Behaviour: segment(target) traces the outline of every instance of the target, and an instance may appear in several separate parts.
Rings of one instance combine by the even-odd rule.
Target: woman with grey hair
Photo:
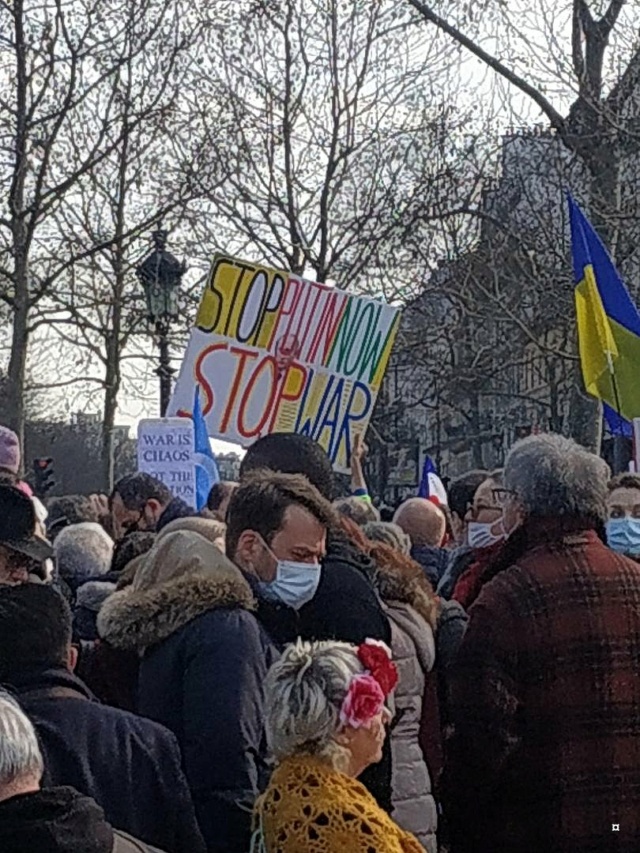
[[[508,539],[469,614],[469,626],[450,674],[450,708],[453,733],[448,744],[443,788],[448,794],[447,810],[455,853],[531,853],[548,849],[572,853],[609,849],[612,813],[617,827],[615,850],[636,853],[640,834],[640,771],[638,761],[640,737],[640,679],[636,668],[640,655],[640,566],[605,547],[604,536],[609,469],[604,461],[569,439],[554,435],[537,435],[516,443],[507,460],[501,499]]]
[[[156,849],[112,828],[105,820],[103,811],[93,800],[80,794],[71,787],[54,787],[40,789],[44,766],[43,759],[33,725],[12,697],[0,689],[0,850],[4,853],[89,853],[161,853]]]
[[[367,523],[363,529],[364,534],[368,540],[383,543],[406,556],[410,556],[411,548],[411,539],[398,525],[392,522],[387,522],[378,521]]]
[[[422,853],[423,848],[413,836],[399,828],[356,779],[368,765],[380,761],[390,715],[385,703],[397,682],[397,672],[384,643],[368,640],[359,647],[337,642],[296,643],[285,650],[281,659],[271,668],[266,683],[267,707],[266,726],[268,741],[278,764],[267,789],[256,805],[255,813],[258,826],[252,850],[270,853],[336,853],[341,850],[351,853]]]

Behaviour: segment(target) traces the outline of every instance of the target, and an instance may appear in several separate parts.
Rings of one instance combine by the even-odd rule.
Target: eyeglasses
[[[497,488],[492,490],[493,498],[496,504],[501,508],[505,506],[509,499],[516,496],[516,493],[512,490],[504,488]]]

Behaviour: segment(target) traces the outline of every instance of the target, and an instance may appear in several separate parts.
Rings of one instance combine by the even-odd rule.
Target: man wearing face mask
[[[640,651],[640,566],[607,548],[602,541],[607,512],[609,470],[603,460],[568,439],[555,435],[536,435],[518,442],[507,457],[502,494],[498,496],[508,539],[487,574],[475,604],[470,608],[468,629],[450,673],[449,687],[452,733],[447,745],[444,777],[445,807],[452,832],[451,853],[530,853],[555,850],[570,853],[615,849],[617,853],[637,853],[640,834],[640,791],[638,763],[640,684],[637,668]],[[609,844],[609,825],[615,821],[616,841]]]
[[[606,527],[607,541],[610,548],[640,563],[640,475],[624,473],[614,477],[609,483],[609,492],[607,501],[608,519]]]
[[[484,570],[484,566],[499,552],[505,539],[505,533],[502,521],[502,508],[496,496],[502,486],[502,470],[496,470],[483,480],[476,490],[465,516],[466,542],[453,552],[449,565],[438,586],[437,593],[447,599],[454,598],[462,603],[465,607],[470,606],[466,594],[459,595],[456,591],[460,582],[464,591],[471,585],[475,587],[474,579],[480,576]]]
[[[316,591],[296,608],[280,603],[271,608],[264,608],[259,614],[274,642],[281,646],[300,638],[306,641],[338,640],[358,645],[368,638],[381,640],[388,644],[391,640],[390,627],[373,586],[372,574],[376,567],[345,537],[332,510],[332,523],[326,539],[326,555],[321,559],[322,566]],[[329,502],[334,498],[335,484],[331,463],[325,451],[315,442],[303,435],[273,433],[262,438],[249,448],[241,466],[241,484],[258,471],[302,475]],[[228,521],[227,548],[235,548],[235,540],[240,531],[255,529],[256,516],[243,511],[241,519],[237,517],[238,505],[236,501],[236,517]],[[237,492],[227,510],[230,514]],[[289,558],[286,553],[278,553],[279,558]],[[232,549],[228,554],[235,560]]]
[[[226,544],[229,555],[246,576],[264,610],[279,610],[298,611],[314,597],[320,582],[321,562],[326,552],[327,529],[333,520],[333,508],[301,475],[283,475],[270,472],[258,472],[249,477],[234,495],[229,505]],[[272,624],[273,633],[278,633]]]
[[[375,566],[342,533],[330,502],[333,497],[334,477],[329,457],[320,446],[306,436],[275,433],[264,437],[249,448],[241,466],[241,485],[232,498],[227,511],[227,554],[251,578],[258,600],[257,617],[274,643],[281,648],[299,638],[308,641],[339,640],[358,645],[369,638],[391,643],[391,630],[370,578]],[[311,504],[296,500],[298,506],[287,511],[278,498],[278,513],[274,516],[269,508],[273,500],[273,476],[276,471],[294,475],[296,481],[302,480],[317,498]],[[391,749],[385,748],[382,762],[367,770],[361,779],[383,808],[391,809]]]
[[[171,521],[177,518],[195,515],[195,511],[179,498],[173,497],[169,489],[160,481],[146,473],[139,472],[124,477],[117,482],[109,499],[109,506],[112,518],[112,523],[116,541],[119,541],[131,532],[158,532]]]

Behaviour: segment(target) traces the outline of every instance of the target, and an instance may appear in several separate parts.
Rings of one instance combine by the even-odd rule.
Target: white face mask
[[[297,610],[313,599],[319,586],[321,575],[321,566],[317,563],[302,563],[284,560],[279,560],[265,544],[268,551],[276,561],[277,565],[275,581],[267,582],[260,582],[259,587],[260,591],[264,598],[282,603]]]
[[[506,535],[502,521],[489,523],[469,522],[467,526],[467,540],[470,547],[474,549],[480,549],[489,547],[505,539]],[[498,532],[493,532],[495,528]]]

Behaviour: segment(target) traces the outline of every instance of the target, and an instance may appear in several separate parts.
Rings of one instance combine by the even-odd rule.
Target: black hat
[[[14,486],[0,485],[0,545],[22,554],[35,561],[41,563],[53,556],[53,551],[49,543],[35,534],[36,522],[35,508],[30,498]]]

